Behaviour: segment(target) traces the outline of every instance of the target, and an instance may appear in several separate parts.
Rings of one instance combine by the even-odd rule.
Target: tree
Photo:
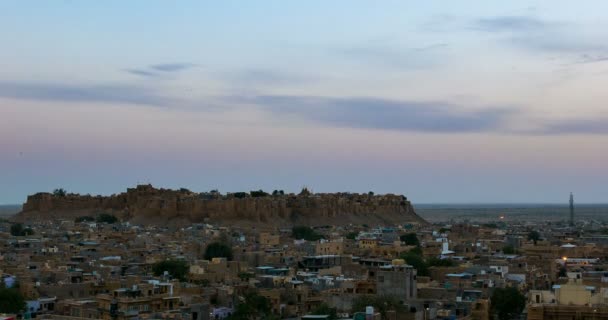
[[[210,244],[209,244],[206,249],[204,255],[204,259],[208,260],[212,260],[213,258],[222,257],[228,259],[226,260],[231,260],[233,259],[233,255],[232,248],[224,243],[218,242],[214,242]]]
[[[181,281],[185,281],[187,275],[189,271],[189,266],[186,261],[180,260],[166,260],[155,263],[152,267],[152,270],[155,276],[159,276],[163,275],[166,270],[171,276],[180,280]]]
[[[349,232],[349,233],[345,235],[346,239],[355,240],[359,233],[357,232]]]
[[[415,253],[411,252],[403,253],[400,257],[405,260],[405,262],[413,267],[417,270],[417,275],[422,276],[427,276],[429,275],[428,266],[424,260],[421,256]]]
[[[233,195],[234,197],[240,199],[245,198],[249,195],[245,192],[237,192],[233,193]]]
[[[16,224],[11,225],[10,231],[11,235],[16,236],[22,236],[23,228],[23,224],[19,223],[14,223]]]
[[[331,308],[328,304],[324,303],[322,303],[314,309],[311,313],[313,315],[329,315],[328,319],[333,320],[339,319],[338,318],[337,313],[337,309],[335,308]]]
[[[25,309],[26,305],[24,297],[21,294],[17,289],[0,287],[0,313],[18,313]]]
[[[449,259],[441,259],[434,257],[427,259],[427,263],[428,267],[435,267],[433,266],[442,267],[452,267],[456,265],[456,264],[453,260]]]
[[[407,245],[419,246],[420,244],[420,242],[418,238],[417,237],[416,233],[408,233],[400,236],[400,240],[406,244]]]
[[[323,237],[315,232],[312,228],[305,226],[296,226],[292,228],[292,237],[295,239],[303,239],[309,241],[315,241],[319,240]]]
[[[503,247],[503,253],[506,254],[515,254],[516,252],[515,248],[512,246],[508,245],[508,246]]]
[[[420,246],[416,246],[408,251],[408,253],[417,255],[421,257],[423,256],[423,251],[421,247]]]
[[[269,300],[265,297],[261,296],[256,293],[249,293],[245,295],[244,300],[237,305],[235,311],[231,316],[226,319],[231,320],[238,320],[261,319],[274,319],[271,315],[271,304]]]
[[[536,245],[538,240],[540,239],[540,233],[537,231],[534,230],[528,233],[528,240],[530,240],[534,242],[534,245]]]
[[[65,189],[61,188],[58,188],[53,190],[53,195],[56,196],[61,197],[65,197],[67,193]]]
[[[303,187],[300,193],[299,192],[299,196],[308,196],[312,194],[311,192],[307,187]]]
[[[11,225],[10,231],[11,235],[16,236],[24,236],[33,235],[34,233],[33,229],[29,227],[24,227],[23,224],[19,223],[14,223],[16,224]]]
[[[118,222],[118,218],[115,216],[110,214],[104,213],[103,213],[97,216],[97,222],[101,223],[105,223],[112,224]]]
[[[255,276],[253,273],[247,272],[239,272],[237,276],[238,276],[241,281],[248,281]]]
[[[509,320],[518,318],[525,306],[526,302],[525,296],[520,293],[519,290],[513,287],[509,287],[507,288],[496,288],[492,294],[491,299],[491,312],[498,317],[499,320]]]
[[[261,190],[254,191],[250,191],[250,195],[253,197],[265,197],[270,195],[264,191],[260,189]]]

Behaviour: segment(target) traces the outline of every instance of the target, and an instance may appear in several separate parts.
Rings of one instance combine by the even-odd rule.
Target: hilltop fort
[[[307,225],[383,224],[402,224],[407,223],[426,224],[425,220],[418,216],[405,196],[389,194],[382,195],[349,193],[312,193],[305,189],[299,194],[285,194],[281,191],[270,194],[261,191],[243,192],[223,194],[216,191],[197,193],[184,189],[175,190],[154,188],[150,185],[139,185],[134,188],[128,188],[126,192],[109,196],[97,196],[74,194],[37,193],[28,197],[22,211],[16,216],[16,220],[67,218],[104,213],[114,214],[122,219],[138,223],[156,224],[171,223],[181,224],[203,222],[210,222],[220,224],[260,224],[270,226]]]

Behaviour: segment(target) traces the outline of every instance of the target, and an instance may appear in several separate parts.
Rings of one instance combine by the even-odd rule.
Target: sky
[[[567,203],[571,191],[578,202],[605,203],[608,180],[608,90],[604,89],[608,79],[608,1],[577,1],[360,1],[354,0],[260,1],[56,1],[12,0],[0,1],[0,204],[23,203],[29,194],[65,187],[69,192],[110,195],[142,183],[169,188],[185,187],[195,191],[218,189],[223,192],[281,189],[297,193],[304,185],[316,192],[367,192],[404,194],[414,203]]]

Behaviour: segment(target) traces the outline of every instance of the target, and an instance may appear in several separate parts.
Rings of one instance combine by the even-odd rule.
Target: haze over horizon
[[[296,193],[304,184],[317,192],[367,192],[404,194],[414,203],[567,203],[569,192],[574,192],[577,203],[605,203],[608,174],[608,115],[605,104],[608,96],[603,84],[608,80],[608,22],[605,18],[608,1],[588,1],[583,5],[568,1],[528,1],[447,3],[443,1],[408,2],[328,1],[277,2],[222,1],[218,3],[147,1],[60,2],[12,1],[0,2],[0,70],[0,204],[22,204],[28,194],[62,188],[72,192],[110,195],[143,182],[166,188],[188,188],[196,192],[217,189],[223,192],[282,189]]]

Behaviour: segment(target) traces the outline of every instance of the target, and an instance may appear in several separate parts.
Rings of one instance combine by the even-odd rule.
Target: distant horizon
[[[568,203],[516,203],[518,202],[510,203],[487,203],[483,202],[479,203],[438,203],[416,203],[412,202],[413,207],[420,206],[475,206],[499,206],[503,205],[508,206],[515,206],[519,205],[524,206],[541,206],[545,205],[550,206],[568,206]],[[575,205],[586,206],[608,206],[608,203],[575,203]],[[0,203],[0,206],[22,206],[24,203]]]
[[[543,206],[558,207],[568,207],[569,205],[568,201],[562,202],[416,202],[408,198],[414,207],[431,207],[431,206],[448,208],[453,207],[467,208],[467,207],[490,208],[500,208],[501,206],[505,206],[511,208],[519,206],[526,207],[539,207]],[[575,202],[575,206],[582,206],[586,207],[593,206],[608,206],[608,202]],[[0,203],[0,206],[22,206],[27,199],[22,203]],[[110,196],[101,194],[100,196]],[[239,191],[230,192],[230,193],[239,192]],[[295,192],[287,192],[290,193],[297,193]],[[336,191],[337,193],[342,191]],[[96,194],[92,196],[98,196]],[[228,192],[223,192],[224,194]],[[85,194],[80,193],[81,195]],[[252,191],[250,190],[246,192]]]
[[[67,193],[72,193],[81,195],[102,196],[107,197],[115,194],[119,194],[127,191],[127,189],[134,188],[141,185],[150,185],[154,188],[159,189],[179,190],[180,188],[184,188],[196,193],[209,192],[212,190],[217,190],[222,194],[241,192],[248,192],[260,190],[271,193],[275,190],[282,190],[287,194],[297,194],[305,187],[314,193],[353,193],[364,194],[371,191],[376,195],[390,194],[403,195],[415,206],[487,206],[498,207],[502,205],[509,206],[541,206],[545,205],[550,206],[569,206],[569,193],[566,194],[563,201],[463,201],[431,201],[427,200],[418,202],[406,193],[393,191],[381,192],[373,190],[364,191],[342,190],[328,190],[318,189],[313,186],[307,185],[303,185],[295,189],[281,188],[266,188],[260,187],[248,188],[244,188],[233,190],[227,190],[218,187],[197,189],[192,187],[183,186],[177,187],[160,185],[148,182],[143,183],[139,182],[120,189],[109,192],[89,192],[74,190],[62,187]],[[42,190],[30,193],[24,197],[22,203],[16,202],[1,202],[0,206],[5,205],[21,205],[26,202],[28,196],[38,193],[52,193],[55,188],[48,190]],[[608,205],[608,202],[577,201],[577,194],[573,193],[574,195],[575,205],[589,206],[590,205]]]

